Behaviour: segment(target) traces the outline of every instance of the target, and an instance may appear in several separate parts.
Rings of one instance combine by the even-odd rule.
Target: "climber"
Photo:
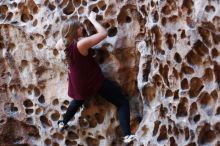
[[[68,96],[73,98],[68,107],[63,119],[58,121],[58,126],[62,132],[68,125],[68,121],[74,116],[78,109],[82,106],[86,99],[98,93],[102,97],[116,106],[118,111],[120,126],[124,134],[124,142],[129,143],[134,140],[134,135],[131,134],[130,129],[130,114],[129,103],[127,98],[122,92],[119,87],[115,82],[108,79],[104,76],[98,64],[93,57],[93,51],[92,47],[100,42],[107,37],[107,32],[104,27],[99,24],[96,20],[95,12],[92,12],[87,16],[89,21],[93,24],[97,32],[90,36],[84,36],[83,34],[84,26],[80,22],[72,20],[68,20],[64,24],[62,28],[62,39],[58,41],[56,47],[62,46],[62,42],[65,47],[66,62],[68,63]]]

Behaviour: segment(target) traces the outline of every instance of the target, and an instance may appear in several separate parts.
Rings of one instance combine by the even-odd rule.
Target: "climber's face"
[[[77,30],[77,32],[78,38],[83,37],[84,26],[82,25],[81,24]]]

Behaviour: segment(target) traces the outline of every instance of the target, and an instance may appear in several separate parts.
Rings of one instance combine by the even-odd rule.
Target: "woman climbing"
[[[128,100],[117,85],[112,81],[104,77],[100,67],[93,57],[93,52],[91,48],[92,47],[100,42],[107,37],[107,31],[96,21],[94,12],[91,12],[88,17],[88,19],[94,26],[97,31],[97,33],[87,37],[83,36],[83,31],[84,27],[80,22],[72,20],[68,20],[63,26],[62,31],[62,38],[65,48],[66,60],[67,60],[69,72],[68,73],[68,96],[73,98],[68,107],[63,119],[58,121],[58,126],[61,130],[65,129],[69,120],[74,116],[78,109],[82,106],[86,99],[98,93],[102,97],[116,106],[118,111],[120,126],[123,132],[124,136],[124,143],[130,143],[134,139],[134,135],[131,134],[130,129],[130,113],[129,104]]]

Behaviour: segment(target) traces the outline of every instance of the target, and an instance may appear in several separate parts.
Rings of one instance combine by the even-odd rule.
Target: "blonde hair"
[[[65,22],[62,27],[62,32],[61,32],[64,43],[67,48],[73,41],[77,41],[78,37],[77,31],[80,26],[82,26],[82,25],[79,21],[73,20],[70,21],[70,20],[66,22]],[[74,40],[69,39],[71,38]],[[71,37],[68,36],[72,35],[71,36]]]
[[[65,45],[65,48],[64,53],[65,51],[66,58],[65,62],[70,63],[71,63],[71,59],[70,55],[69,46],[73,43],[74,43],[78,40],[78,36],[77,31],[80,26],[82,26],[82,25],[79,21],[73,20],[69,20],[63,24],[61,33],[64,45]]]

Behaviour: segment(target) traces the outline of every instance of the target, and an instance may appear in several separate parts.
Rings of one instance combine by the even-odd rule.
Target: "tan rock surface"
[[[67,67],[64,63],[65,56],[62,46],[55,46],[60,39],[61,35],[60,29],[63,22],[67,19],[78,19],[87,26],[87,32],[90,34],[94,33],[94,27],[90,24],[85,15],[88,10],[96,11],[98,19],[108,31],[108,37],[95,47],[97,51],[96,57],[105,75],[119,83],[129,99],[131,107],[131,127],[138,140],[130,145],[139,146],[157,146],[161,145],[180,146],[184,145],[189,146],[201,145],[216,146],[220,145],[220,94],[220,2],[216,0],[119,0],[30,0],[19,0],[15,1],[1,0],[0,5],[0,126],[0,145],[11,145],[15,144],[61,146],[65,145],[76,146],[115,146],[122,145],[122,133],[119,127],[116,109],[100,97],[92,97],[70,122],[70,128],[63,133],[59,132],[56,124],[65,112],[71,99],[67,95]]]

